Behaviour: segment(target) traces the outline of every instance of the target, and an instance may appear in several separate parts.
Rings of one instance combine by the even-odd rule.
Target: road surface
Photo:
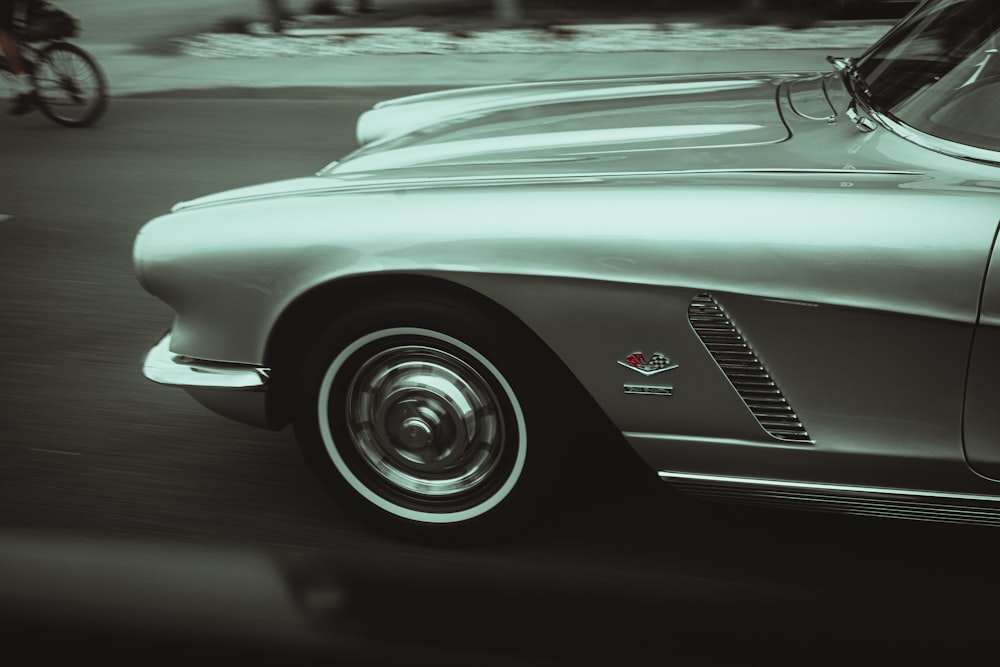
[[[72,583],[46,589],[55,578],[39,576],[38,595],[62,610],[78,584],[136,593],[110,570],[98,576],[75,562],[103,539],[125,544],[121,578],[145,549],[186,547],[235,552],[234,564],[258,554],[290,565],[309,586],[341,582],[353,591],[347,614],[308,627],[364,640],[352,650],[390,664],[400,656],[424,656],[430,664],[469,664],[470,655],[526,664],[525,659],[610,662],[642,652],[714,651],[734,648],[719,636],[767,648],[773,640],[786,647],[860,636],[907,647],[985,640],[997,591],[991,530],[854,518],[723,510],[688,505],[641,484],[589,487],[564,517],[541,534],[517,543],[447,548],[397,542],[360,524],[326,494],[303,463],[290,431],[273,433],[231,423],[204,410],[182,392],[148,383],[139,373],[140,358],[169,323],[169,310],[141,290],[132,273],[130,247],[138,227],[176,201],[235,186],[311,173],[354,147],[353,119],[374,101],[398,90],[331,90],[316,99],[283,99],[280,92],[251,99],[200,97],[114,100],[106,118],[93,130],[63,130],[37,115],[0,122],[0,314],[0,561],[31,569],[59,556],[69,562],[57,570]],[[170,603],[198,605],[198,566],[191,566],[189,597]],[[5,562],[4,544],[29,544]],[[0,577],[0,601],[11,582]],[[176,558],[163,557],[165,567],[178,568]],[[26,557],[33,543],[43,558]]]

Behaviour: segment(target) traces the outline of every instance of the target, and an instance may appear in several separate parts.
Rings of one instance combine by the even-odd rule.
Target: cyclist
[[[35,106],[36,96],[29,77],[23,66],[16,38],[13,33],[13,21],[16,0],[0,0],[0,45],[14,79],[16,95],[9,112],[14,115],[20,115],[28,112]]]

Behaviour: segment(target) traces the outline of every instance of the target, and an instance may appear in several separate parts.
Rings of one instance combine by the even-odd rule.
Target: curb
[[[884,26],[887,30],[897,22],[878,19],[839,21],[830,20],[818,21],[806,27],[796,28],[779,25],[734,25],[679,21],[670,21],[643,23],[574,23],[482,29],[471,28],[463,31],[472,34],[515,32],[550,33],[558,37],[590,32],[667,31],[682,29],[729,31],[748,31],[767,27],[780,29],[797,34],[805,34],[814,29],[865,28]],[[435,33],[448,34],[453,31],[447,28],[436,29],[414,26],[368,27],[338,28],[334,27],[312,28],[306,27],[285,29],[277,33],[264,23],[254,23],[248,36],[256,37],[283,38],[389,36],[419,33]],[[190,38],[204,38],[208,36],[240,33],[223,33],[203,32]]]
[[[336,84],[338,85],[240,86],[224,86],[201,88],[165,88],[157,90],[130,92],[112,96],[116,99],[131,99],[135,100],[152,99],[204,100],[232,99],[237,100],[266,100],[270,99],[289,100],[316,101],[355,99],[367,99],[371,98],[370,87],[355,85]],[[452,89],[455,86],[436,85],[389,84],[376,86],[379,90],[387,92],[385,97],[399,97]]]

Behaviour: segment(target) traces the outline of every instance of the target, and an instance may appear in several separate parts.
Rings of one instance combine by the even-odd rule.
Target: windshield
[[[1000,0],[932,0],[917,9],[859,60],[856,67],[869,86],[873,108],[915,129],[943,139],[990,150],[1000,150],[1000,43],[997,32],[1000,25]]]

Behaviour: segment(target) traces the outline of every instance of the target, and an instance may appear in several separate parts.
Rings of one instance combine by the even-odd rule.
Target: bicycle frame
[[[17,43],[20,57],[22,64],[26,71],[30,72],[36,61],[41,50],[47,45],[61,40],[47,40],[40,42],[25,42],[18,38]],[[0,53],[0,72],[6,75],[12,74],[6,57]]]

